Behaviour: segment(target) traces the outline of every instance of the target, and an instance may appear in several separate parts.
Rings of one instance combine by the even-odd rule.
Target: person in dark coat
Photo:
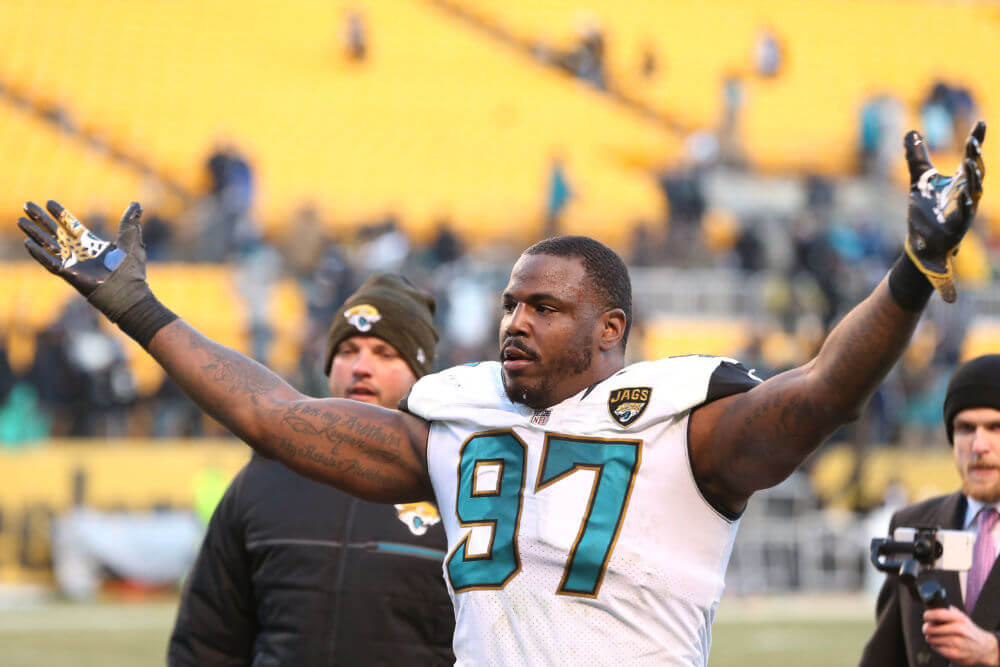
[[[930,667],[1000,665],[1000,567],[994,566],[1000,542],[1000,523],[997,519],[1000,506],[1000,353],[976,358],[962,365],[950,380],[944,405],[944,421],[962,483],[962,490],[900,509],[890,520],[890,534],[898,527],[935,526],[946,529],[971,531],[976,534],[972,567],[968,572],[930,571],[918,577],[918,585],[930,579],[937,580],[946,590],[950,606],[946,609],[926,609],[893,574],[887,577],[877,601],[877,628],[862,653],[861,667],[926,666]]]
[[[436,508],[428,502],[394,506],[368,503],[294,473],[277,462],[256,455],[235,477],[212,517],[198,558],[186,583],[167,652],[170,666],[301,665],[454,665],[451,645],[455,616],[441,570],[447,542]],[[369,278],[341,307],[331,327],[325,369],[332,395],[394,408],[418,378],[432,371],[437,333],[433,324],[435,300],[400,276],[382,273]]]

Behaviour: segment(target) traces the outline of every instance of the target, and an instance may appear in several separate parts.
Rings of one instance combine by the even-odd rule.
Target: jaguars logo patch
[[[430,527],[440,522],[440,516],[436,508],[433,504],[426,502],[417,502],[419,503],[396,504],[395,507],[398,517],[403,524],[407,526],[414,535],[424,535]]]
[[[648,405],[652,391],[651,387],[634,387],[613,390],[609,395],[608,404],[609,413],[616,422],[623,427],[627,427],[637,420],[645,410]]]
[[[344,316],[346,320],[360,332],[367,332],[371,330],[372,326],[380,320],[382,316],[376,308],[368,304],[359,304],[344,311]]]

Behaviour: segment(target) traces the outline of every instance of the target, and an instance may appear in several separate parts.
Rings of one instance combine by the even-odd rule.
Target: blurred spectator
[[[840,259],[831,242],[831,238],[820,219],[813,215],[804,213],[795,220],[792,231],[795,249],[795,257],[791,272],[793,280],[805,273],[819,289],[823,298],[821,317],[825,328],[829,329],[839,311],[844,296],[839,288],[842,277]]]
[[[755,273],[765,269],[767,260],[765,249],[759,232],[757,228],[758,221],[754,219],[745,220],[734,245],[734,250],[740,270],[746,273]]]
[[[269,362],[271,345],[275,337],[274,330],[276,319],[272,310],[274,289],[281,274],[282,260],[280,253],[271,245],[263,240],[252,244],[244,244],[235,265],[235,276],[233,282],[245,305],[249,320],[247,324],[250,335],[252,357],[265,365]]]
[[[723,114],[719,127],[719,155],[723,164],[734,166],[742,166],[745,161],[740,128],[741,124],[742,110],[745,104],[745,85],[742,77],[738,74],[731,74],[724,79],[722,84],[723,104]]]
[[[568,52],[555,55],[554,60],[557,65],[582,80],[601,90],[607,90],[607,84],[605,66],[605,40],[603,30],[598,19],[593,16],[588,15],[579,19],[578,40],[574,48]]]
[[[48,436],[50,429],[50,419],[41,406],[37,389],[26,381],[19,381],[8,362],[7,347],[7,340],[0,335],[0,402],[0,445],[9,446],[35,441]]]
[[[330,241],[327,236],[318,212],[313,203],[306,203],[296,210],[286,227],[286,232],[280,249],[287,268],[300,282],[306,281],[315,273]]]
[[[100,328],[96,312],[84,300],[72,299],[67,304],[57,321],[37,335],[34,361],[28,375],[42,406],[58,418],[54,421],[55,435],[121,437],[127,433],[127,409],[136,399],[136,387],[122,348],[118,340]]]
[[[396,217],[392,214],[388,214],[381,220],[362,229],[359,235],[362,245],[359,254],[362,258],[362,267],[366,273],[383,272],[395,272],[400,268],[410,252],[410,242],[406,234],[399,227]]]
[[[366,59],[368,48],[368,42],[366,26],[360,10],[353,8],[348,11],[345,23],[344,32],[344,40],[346,56],[350,61],[360,62]]]
[[[962,86],[939,80],[934,84],[921,106],[920,114],[926,140],[930,149],[936,151],[951,150],[954,146],[956,137],[964,137],[976,119],[977,107],[970,91]]]
[[[665,253],[666,257],[670,262],[686,265],[696,264],[703,260],[701,249],[701,227],[707,204],[704,192],[703,174],[700,169],[668,171],[658,175],[658,184],[666,200],[666,208],[669,212],[669,223]]]
[[[437,233],[431,242],[429,250],[431,262],[435,266],[446,265],[458,260],[463,256],[464,250],[461,239],[454,231],[450,222],[446,217],[437,222]]]
[[[918,326],[898,366],[898,379],[903,398],[901,442],[905,445],[916,447],[936,444],[940,441],[941,407],[946,393],[948,374],[946,366],[938,363],[936,351],[940,341],[937,328],[931,320],[925,318]]]
[[[0,329],[0,405],[6,400],[8,394],[16,383],[16,377],[10,365],[7,352],[8,338]]]
[[[631,266],[645,267],[657,265],[662,260],[662,251],[663,241],[654,231],[651,224],[647,222],[641,221],[633,226],[633,232],[629,262]]]
[[[231,260],[245,246],[259,242],[260,234],[250,213],[255,193],[253,172],[247,160],[233,146],[221,145],[207,158],[206,166],[210,179],[208,199],[200,207],[197,231],[192,259],[204,261]]]
[[[165,374],[162,382],[152,398],[152,436],[156,438],[172,438],[199,437],[203,435],[202,422],[204,416],[201,409]]]
[[[543,237],[551,237],[560,234],[560,216],[573,197],[573,193],[565,172],[565,166],[561,157],[555,155],[550,162],[546,208],[545,226],[543,233]]]
[[[639,72],[641,77],[648,80],[653,78],[659,74],[661,70],[661,63],[658,57],[653,42],[647,42],[643,47],[640,60]]]
[[[69,365],[82,380],[83,400],[77,415],[76,431],[70,435],[87,436],[122,437],[128,433],[126,407],[133,403],[137,395],[135,383],[119,340],[101,328],[96,311],[85,302],[73,299],[68,305],[62,317],[67,332],[63,340]]]
[[[859,116],[859,157],[861,174],[887,179],[898,159],[899,143],[902,132],[902,104],[894,96],[883,94],[869,99],[862,105]]]
[[[0,403],[0,446],[15,446],[37,441],[47,437],[50,432],[50,418],[41,408],[37,390],[25,381],[15,384]]]
[[[756,73],[763,77],[773,77],[778,75],[783,65],[783,48],[775,32],[770,28],[763,28],[758,34],[754,49],[754,64]]]
[[[65,341],[67,333],[61,322],[57,321],[39,332],[35,340],[35,352],[28,376],[29,381],[38,393],[42,408],[53,416],[53,436],[64,436],[81,431],[82,427],[74,426],[83,419],[81,413],[87,408],[83,394],[83,379],[75,368],[68,361]]]
[[[162,217],[159,213],[154,211],[143,216],[143,240],[145,244],[148,262],[161,262],[169,260],[172,254],[171,245],[173,223]]]

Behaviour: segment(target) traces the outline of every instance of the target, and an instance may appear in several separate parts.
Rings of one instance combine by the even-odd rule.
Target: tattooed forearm
[[[344,444],[379,460],[390,463],[398,460],[402,440],[399,435],[387,433],[381,425],[352,416],[344,418],[336,414],[318,418],[323,424],[316,424],[314,419],[296,414],[293,407],[287,410],[281,421],[296,433],[322,437],[331,444],[335,451],[339,445]]]
[[[255,405],[259,399],[282,384],[281,380],[266,370],[249,364],[240,363],[241,359],[233,357],[225,352],[215,351],[208,351],[212,361],[201,367],[212,381],[224,387],[228,393],[247,396]]]
[[[347,476],[354,477],[364,482],[388,486],[398,486],[402,482],[399,478],[357,459],[345,459],[337,456],[334,451],[322,452],[312,445],[298,445],[292,439],[282,438],[277,441],[277,448],[285,455],[279,458],[289,464],[293,464],[299,460],[304,460],[322,467],[337,470]],[[310,474],[309,468],[305,468],[305,473],[317,478],[321,481],[325,481],[327,476]]]
[[[179,319],[159,331],[151,342],[149,350],[176,383],[207,412],[240,437],[250,442],[262,434],[261,407],[299,398],[300,394],[267,368],[236,351],[209,340]]]
[[[265,367],[235,351],[210,341],[178,319],[159,331],[148,349],[181,388],[209,413],[264,456],[276,458],[303,474],[368,499],[409,501],[428,497],[429,488],[422,454],[415,451],[427,436],[409,430],[417,427],[397,412],[342,399],[312,399],[302,395]]]

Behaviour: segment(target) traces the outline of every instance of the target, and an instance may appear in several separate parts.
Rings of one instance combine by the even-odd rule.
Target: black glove
[[[142,211],[141,206],[135,202],[131,203],[122,217],[116,242],[110,243],[97,237],[68,211],[55,201],[49,201],[46,206],[51,216],[31,201],[25,204],[24,211],[30,220],[23,217],[18,219],[18,226],[29,238],[24,241],[30,254],[49,271],[60,276],[87,298],[89,302],[114,322],[118,322],[126,312],[144,298],[152,296],[146,281],[145,267],[146,257],[139,221]]]
[[[987,126],[980,121],[971,132],[966,144],[964,158],[952,177],[941,176],[931,163],[924,140],[918,132],[912,131],[906,135],[904,143],[910,178],[910,189],[908,215],[908,233],[905,248],[911,260],[947,302],[954,302],[956,298],[952,262],[961,241],[973,220],[982,191],[982,183],[985,172],[981,149]]]

